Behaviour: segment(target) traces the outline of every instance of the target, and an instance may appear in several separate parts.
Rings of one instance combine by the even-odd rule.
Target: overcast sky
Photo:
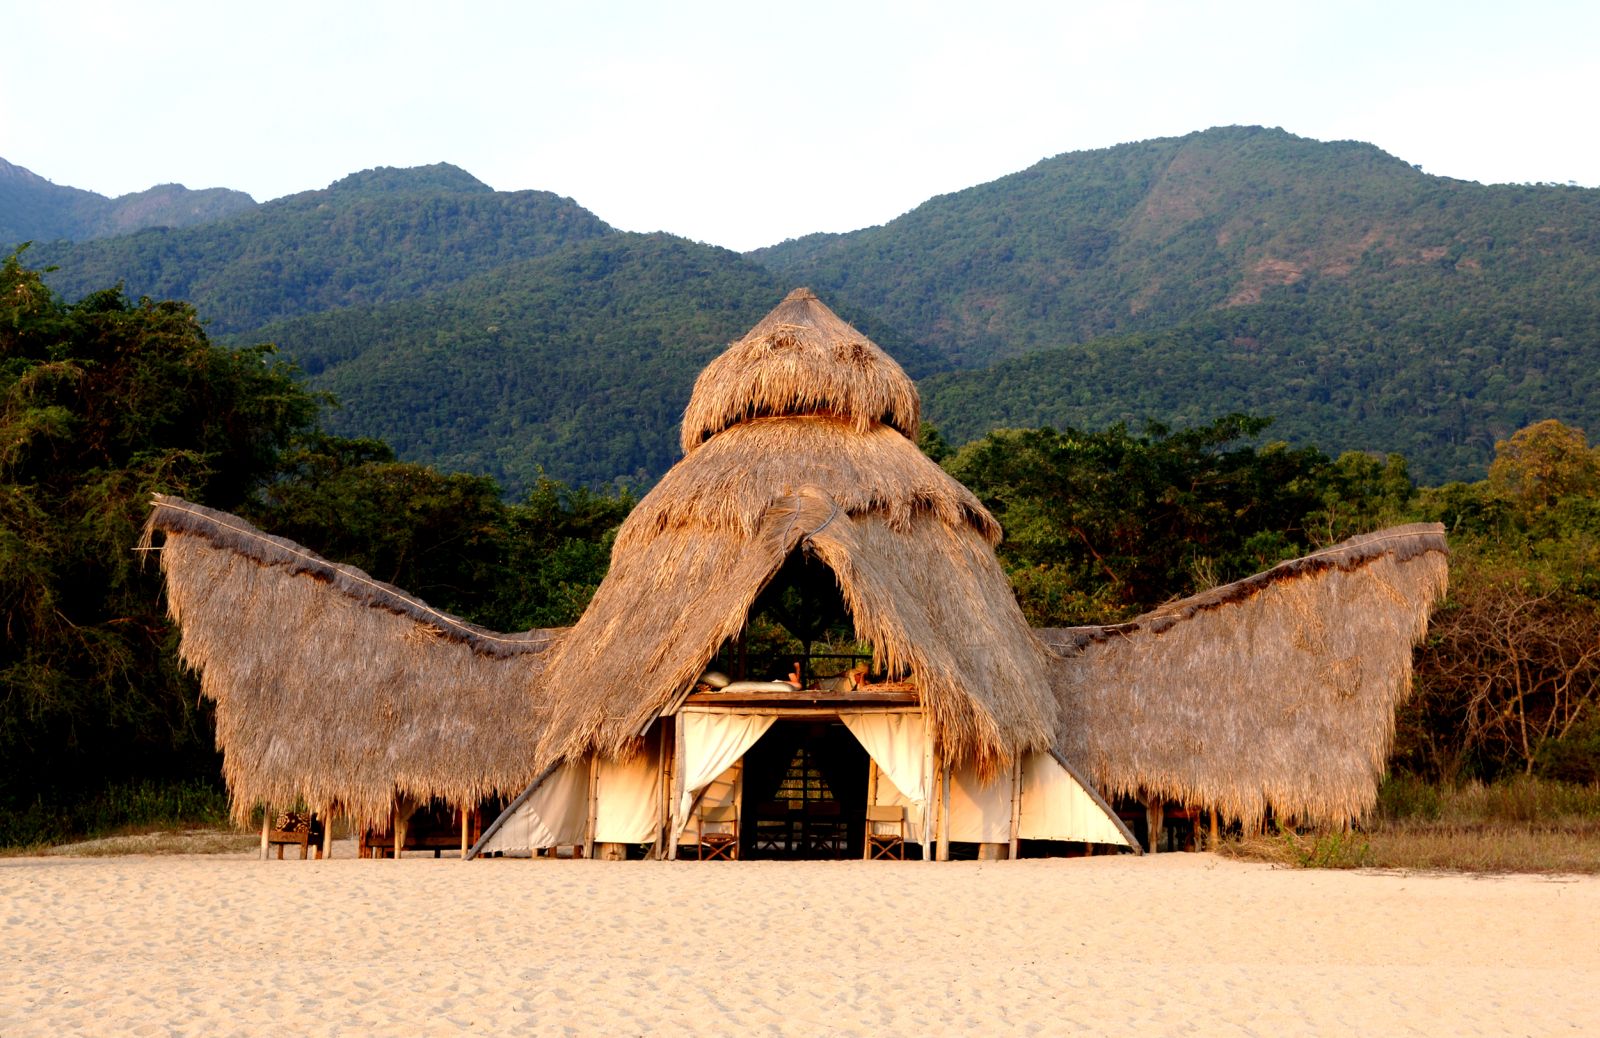
[[[1369,141],[1431,173],[1484,182],[1550,181],[1600,186],[1600,142],[1592,116],[1600,88],[1600,4],[1592,0],[1308,3],[1096,2],[832,3],[438,3],[278,2],[267,4],[0,0],[0,156],[58,183],[114,196],[165,182],[238,188],[261,200],[321,187],[357,169],[451,161],[498,190],[543,189],[570,196],[619,229],[666,231],[741,250],[820,230],[841,231],[885,222],[934,195],[986,182],[1052,155],[1230,124],[1276,125],[1303,137]]]

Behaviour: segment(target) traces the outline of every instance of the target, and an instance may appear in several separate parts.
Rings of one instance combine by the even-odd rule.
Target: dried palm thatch
[[[1020,752],[1048,747],[1057,723],[1044,650],[1029,630],[992,550],[1000,528],[976,498],[920,452],[914,443],[919,405],[915,388],[896,364],[805,290],[798,290],[704,372],[684,417],[685,456],[641,502],[618,532],[610,571],[571,636],[552,657],[544,682],[553,714],[539,752],[541,763],[590,751],[622,755],[655,717],[674,708],[723,643],[739,634],[757,597],[794,551],[804,551],[832,569],[858,635],[874,645],[875,666],[914,682],[946,755],[991,770]]]
[[[244,821],[255,803],[288,804],[301,800],[320,810],[340,809],[360,825],[385,819],[397,793],[421,801],[433,797],[474,807],[483,796],[521,789],[534,774],[530,763],[546,717],[535,691],[548,649],[561,640],[556,630],[503,636],[443,613],[355,568],[332,564],[290,541],[267,535],[239,518],[176,498],[158,494],[144,534],[147,548],[158,531],[165,535],[160,551],[170,614],[181,630],[180,657],[200,673],[202,693],[216,703],[216,729],[236,819]]]
[[[713,361],[698,377],[682,425],[682,444],[685,455],[724,429],[761,416],[847,415],[860,433],[884,424],[915,440],[920,423],[920,396],[899,365],[876,345],[818,301],[811,289],[795,289],[744,337]]]
[[[1270,809],[1279,817],[1340,825],[1363,814],[1375,803],[1377,782],[1394,739],[1394,709],[1410,691],[1413,646],[1424,636],[1430,611],[1444,595],[1447,576],[1446,540],[1440,524],[1415,524],[1364,535],[1258,575],[1193,596],[1116,627],[1039,630],[1059,658],[1053,669],[1060,706],[1059,746],[1109,794],[1176,800],[1254,824]]]

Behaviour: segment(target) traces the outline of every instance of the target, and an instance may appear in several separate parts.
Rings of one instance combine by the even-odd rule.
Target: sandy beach
[[[739,863],[459,860],[260,862],[249,856],[0,859],[0,1035],[454,1034],[458,1033],[934,1034],[956,1032],[1155,1034],[1583,1034],[1600,1027],[1600,879],[1288,871],[1190,853],[1142,859],[1112,858],[985,863]]]

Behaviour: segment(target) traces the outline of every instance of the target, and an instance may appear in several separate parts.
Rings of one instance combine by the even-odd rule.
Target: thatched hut
[[[1057,742],[1108,796],[1137,798],[1151,807],[1154,827],[1165,802],[1181,804],[1226,819],[1258,824],[1270,811],[1279,819],[1339,824],[1368,812],[1395,733],[1395,707],[1411,692],[1412,648],[1424,636],[1430,612],[1446,591],[1447,560],[1443,525],[1428,522],[1365,534],[1243,580],[1184,599],[1117,626],[1040,630],[1058,658],[1053,668],[1061,714]]]
[[[574,629],[509,636],[481,630],[234,518],[173,499],[158,499],[150,528],[166,532],[162,561],[185,655],[218,705],[218,737],[238,812],[259,800],[300,800],[374,820],[396,799],[440,798],[463,807],[488,793],[523,792],[479,840],[476,853],[533,852],[562,845],[643,846],[670,858],[683,842],[721,853],[867,853],[899,841],[944,856],[959,843],[1002,857],[1028,839],[1131,846],[1132,836],[1101,795],[1181,800],[1249,820],[1268,808],[1318,820],[1343,819],[1370,806],[1415,642],[1443,585],[1443,531],[1422,526],[1372,535],[1113,628],[1029,630],[994,552],[1001,530],[979,501],[916,448],[920,404],[914,385],[891,358],[802,288],[703,371],[684,415],[682,459],[639,504],[618,532],[609,573]],[[793,672],[758,668],[744,650],[754,619],[776,616],[798,645]],[[809,652],[825,617],[863,659],[841,678],[821,682]]]
[[[520,789],[534,777],[533,754],[546,717],[534,690],[559,631],[497,634],[441,612],[355,568],[334,564],[288,540],[265,534],[238,517],[158,494],[146,527],[145,548],[162,531],[160,554],[170,614],[181,630],[180,658],[200,673],[202,693],[216,704],[216,734],[235,816],[243,823],[256,805],[304,806],[323,814],[343,813],[359,826],[388,826],[397,801],[416,805],[436,798],[464,811],[499,791]]]

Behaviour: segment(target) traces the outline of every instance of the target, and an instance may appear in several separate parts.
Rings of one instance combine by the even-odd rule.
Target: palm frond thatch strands
[[[859,636],[872,643],[880,669],[913,680],[945,753],[989,769],[1025,751],[1047,747],[1056,723],[1044,648],[1032,636],[992,550],[1001,529],[977,498],[920,452],[915,443],[919,406],[915,387],[891,359],[802,288],[791,295],[703,373],[684,417],[685,456],[635,508],[616,538],[611,569],[566,645],[554,654],[544,680],[553,715],[539,757],[624,753],[650,719],[672,708],[720,647],[744,629],[752,605],[793,551],[804,550],[832,569]]]
[[[181,631],[180,658],[200,673],[202,693],[216,704],[217,739],[236,818],[243,822],[255,803],[286,804],[303,801],[317,809],[339,808],[359,825],[381,823],[398,793],[423,802],[432,797],[474,807],[483,796],[519,790],[536,773],[530,763],[546,717],[535,692],[548,648],[559,642],[561,632],[539,631],[504,637],[451,618],[351,567],[338,566],[285,539],[270,537],[237,518],[174,498],[161,497],[146,527],[147,544],[158,530],[166,535],[160,553],[170,613]]]
[[[1257,575],[1174,603],[1121,626],[1040,631],[1041,638],[1059,653],[1054,672],[1060,707],[1059,746],[1110,795],[1165,798],[1221,811],[1226,817],[1257,822],[1267,814],[1337,824],[1362,816],[1375,802],[1377,781],[1393,741],[1395,708],[1411,690],[1412,647],[1424,636],[1430,611],[1446,592],[1447,558],[1443,528],[1438,524],[1414,524],[1356,538]]]
[[[724,429],[758,417],[830,415],[847,419],[862,433],[881,423],[915,440],[920,425],[920,398],[911,380],[893,359],[819,301],[808,288],[794,291],[750,331],[711,363],[697,378],[682,424],[682,446],[686,456]]]

